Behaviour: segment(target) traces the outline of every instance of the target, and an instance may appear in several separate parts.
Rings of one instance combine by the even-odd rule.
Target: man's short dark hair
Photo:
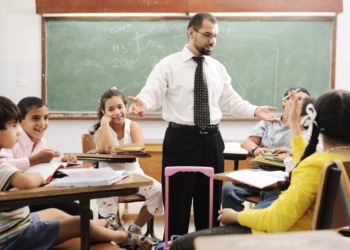
[[[210,13],[202,12],[203,13],[198,13],[192,17],[190,21],[189,20],[188,28],[186,29],[192,28],[196,30],[199,30],[202,26],[203,20],[207,19],[208,20],[213,23],[218,23],[217,19],[211,14]]]

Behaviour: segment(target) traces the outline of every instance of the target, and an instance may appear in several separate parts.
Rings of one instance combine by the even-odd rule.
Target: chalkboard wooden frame
[[[46,64],[47,66],[46,37],[46,22],[49,21],[74,20],[89,21],[121,20],[125,21],[130,20],[146,21],[151,20],[188,20],[191,18],[186,16],[180,17],[167,16],[165,17],[42,17],[42,99],[47,102],[47,88],[46,75],[47,71]],[[336,26],[337,16],[316,16],[308,17],[304,16],[298,17],[294,16],[288,17],[231,17],[216,17],[220,21],[226,20],[233,21],[231,20],[243,21],[256,20],[267,21],[271,20],[292,21],[331,21],[332,25],[331,50],[330,88],[333,89],[335,85],[336,41]],[[59,120],[96,120],[97,118],[96,112],[50,112],[50,119]],[[162,120],[161,112],[146,114],[142,119],[137,116],[129,115],[130,118],[135,120],[139,119],[150,120]],[[228,114],[224,114],[222,120],[225,121],[243,121],[258,120],[255,118],[244,118],[234,117]]]

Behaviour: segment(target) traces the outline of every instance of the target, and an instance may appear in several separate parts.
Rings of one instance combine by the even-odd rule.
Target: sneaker
[[[128,231],[136,234],[141,235],[142,233],[140,229],[137,229],[131,230],[131,225],[129,225],[128,230]]]

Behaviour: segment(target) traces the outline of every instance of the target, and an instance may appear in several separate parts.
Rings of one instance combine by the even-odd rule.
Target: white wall
[[[36,96],[41,97],[41,17],[35,13],[35,0],[0,0],[0,94],[11,99],[16,103],[25,96]],[[50,128],[46,133],[45,137],[48,141],[50,147],[61,152],[81,152],[81,134],[87,133],[88,128],[95,122],[91,121],[60,121],[50,120]],[[337,41],[336,88],[341,88],[350,90],[349,78],[350,60],[350,32],[348,32],[350,24],[350,0],[344,0],[344,12],[338,15]],[[242,141],[247,137],[252,127],[256,122],[221,122],[220,127],[224,140],[229,141]],[[163,121],[140,121],[146,141],[162,141],[167,124]],[[18,81],[21,77],[27,80],[27,87],[18,86]]]

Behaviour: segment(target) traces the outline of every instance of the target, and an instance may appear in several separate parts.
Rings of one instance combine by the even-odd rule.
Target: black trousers
[[[164,171],[165,167],[174,166],[204,166],[213,167],[216,174],[224,171],[224,157],[223,159],[224,144],[220,132],[208,134],[202,134],[192,131],[185,131],[167,127],[163,145],[162,172],[162,183],[163,199],[165,202],[165,182]],[[188,233],[191,208],[193,197],[193,204],[195,224],[196,230],[205,229],[209,227],[209,178],[201,173],[191,172],[184,172],[175,174],[169,178],[169,228],[168,235],[183,235]],[[213,200],[213,226],[219,226],[219,222],[217,221],[218,211],[220,209],[221,199],[222,182],[218,181],[214,181]]]

